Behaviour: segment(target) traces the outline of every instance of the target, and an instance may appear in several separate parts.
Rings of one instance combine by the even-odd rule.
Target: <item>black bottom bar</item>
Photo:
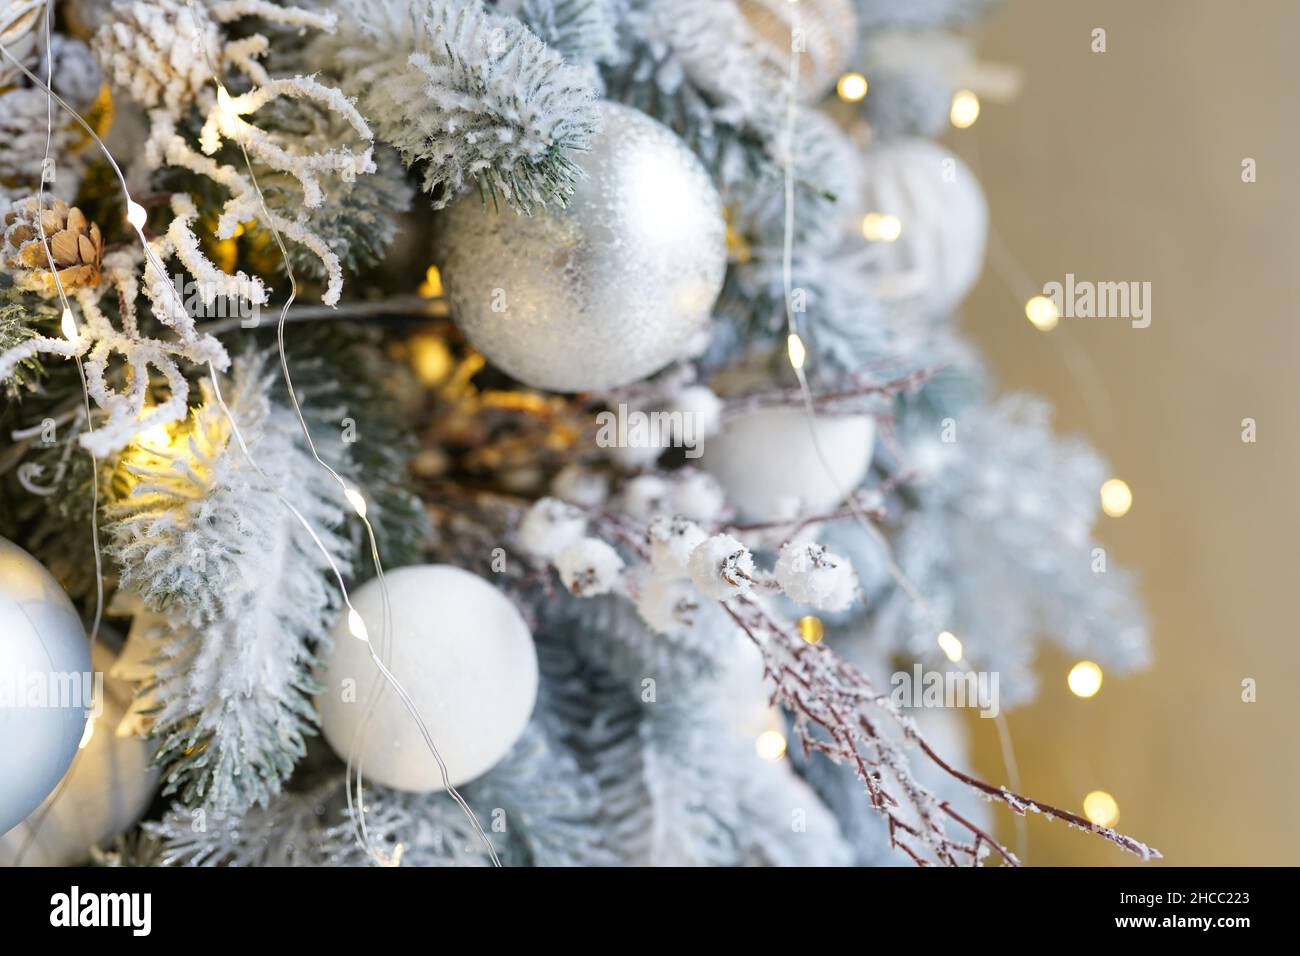
[[[590,917],[630,919],[629,929],[647,935],[705,924],[726,933],[787,927],[823,940],[827,932],[867,941],[900,932],[915,936],[923,926],[969,939],[1013,939],[1004,933],[1051,925],[1068,940],[1097,935],[1228,941],[1260,929],[1276,934],[1288,928],[1295,873],[1284,869],[1128,869],[955,871],[881,870],[294,870],[47,869],[0,870],[0,907],[6,929],[19,940],[31,933],[112,937],[129,945],[147,940],[174,945],[277,938],[299,945],[316,940],[335,945],[352,941],[387,948],[406,939],[435,940],[447,930],[497,946],[499,932],[511,926],[539,941],[564,934],[571,942],[593,927]]]

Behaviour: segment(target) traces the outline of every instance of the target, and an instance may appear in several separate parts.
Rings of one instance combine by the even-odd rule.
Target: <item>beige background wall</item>
[[[1011,0],[984,28],[977,45],[984,59],[1017,64],[1025,73],[1023,94],[1010,105],[987,104],[976,126],[949,139],[978,168],[989,199],[994,228],[1037,285],[1073,273],[1080,279],[1152,282],[1152,326],[1142,331],[1116,320],[1064,319],[1053,333],[1039,333],[1023,318],[1023,291],[1010,292],[989,267],[963,318],[1005,388],[1037,391],[1056,403],[1059,432],[1085,432],[1134,489],[1134,509],[1123,519],[1102,518],[1101,534],[1114,559],[1140,571],[1153,625],[1156,662],[1149,672],[1129,679],[1109,678],[1096,699],[1079,701],[1065,690],[1066,659],[1045,658],[1043,698],[1011,718],[1025,789],[1076,809],[1089,789],[1106,789],[1120,802],[1121,828],[1162,848],[1170,864],[1300,864],[1300,422],[1300,339],[1296,316],[1300,284],[1300,3],[1286,0]],[[1126,855],[1061,825],[1035,821],[1029,828],[1032,863],[1120,864]],[[980,769],[1001,780],[993,728],[975,719]],[[1258,183],[1242,184],[1242,158],[1258,160]],[[1258,420],[1258,443],[1241,443],[1241,420]],[[1241,680],[1258,680],[1258,703],[1241,703]],[[1092,28],[1107,29],[1107,53],[1090,52]],[[1095,369],[1095,381],[1071,367]]]

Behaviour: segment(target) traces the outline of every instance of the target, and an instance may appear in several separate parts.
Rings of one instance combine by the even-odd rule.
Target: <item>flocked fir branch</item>
[[[614,62],[619,54],[618,38],[619,20],[625,0],[504,0],[497,5],[502,11],[514,14],[544,43],[573,63],[595,65]]]
[[[452,0],[434,5],[413,0],[344,0],[338,4],[340,29],[310,46],[304,56],[313,67],[334,75],[373,125],[378,137],[398,149],[408,164],[419,164],[424,189],[441,208],[470,186],[522,210],[549,204],[564,204],[577,182],[576,153],[587,149],[595,126],[594,91],[589,77],[561,57],[516,20],[489,12],[479,0]]]
[[[952,441],[942,441],[931,428],[905,419],[902,453],[916,472],[906,487],[916,498],[915,506],[900,513],[892,543],[899,567],[926,598],[928,608],[920,608],[896,588],[882,591],[862,637],[877,646],[921,657],[935,655],[933,622],[936,616],[959,634],[967,653],[980,667],[1003,673],[1003,699],[1011,706],[1034,696],[1034,638],[1042,634],[1070,653],[1094,659],[1120,673],[1144,666],[1148,653],[1147,627],[1132,578],[1091,535],[1100,510],[1097,491],[1107,474],[1102,460],[1079,439],[1059,440],[1050,431],[1050,411],[1042,402],[1013,395],[953,419]]]
[[[121,566],[121,587],[139,592],[149,609],[162,615],[153,632],[143,637],[155,646],[156,681],[144,691],[154,703],[153,732],[162,740],[156,760],[164,767],[165,792],[178,794],[183,803],[237,814],[278,794],[314,726],[312,667],[337,599],[325,560],[306,530],[278,498],[282,493],[310,523],[338,566],[346,568],[349,555],[343,541],[333,530],[343,522],[337,487],[310,461],[292,414],[268,401],[269,378],[259,359],[240,359],[224,399],[253,460],[246,453],[209,387],[191,420],[167,440],[135,445],[120,469],[130,488],[109,508],[109,548]]]
[[[551,723],[600,787],[601,829],[623,863],[639,865],[756,865],[782,863],[833,865],[848,861],[834,821],[816,816],[818,807],[785,766],[766,764],[754,752],[752,741],[735,732],[716,683],[707,679],[684,682],[664,672],[622,667],[602,659],[599,645],[582,650],[582,633],[565,628],[547,631],[540,650]],[[792,828],[793,813],[801,809],[816,817],[807,830]],[[649,696],[641,675],[661,674]]]
[[[333,15],[243,0],[206,6],[182,0],[137,1],[115,7],[95,37],[95,49],[113,82],[149,112],[150,130],[144,156],[147,168],[177,167],[208,178],[229,192],[215,230],[217,239],[229,238],[248,221],[259,221],[317,256],[328,279],[322,301],[335,305],[341,296],[343,277],[339,256],[302,216],[275,212],[265,206],[252,172],[217,158],[224,141],[239,146],[239,160],[253,159],[298,181],[308,211],[323,203],[322,177],[334,175],[346,183],[374,171],[370,127],[345,95],[311,76],[272,78],[258,60],[270,45],[261,33],[231,41],[224,35],[222,24],[255,15],[273,23],[300,28],[334,29]],[[258,128],[254,113],[272,103],[288,99],[331,111],[350,128],[349,142],[305,152],[289,140]],[[196,143],[186,136],[181,123],[196,107],[204,118]],[[254,87],[246,93],[232,93],[224,84],[228,71]],[[214,279],[212,265],[204,279]]]

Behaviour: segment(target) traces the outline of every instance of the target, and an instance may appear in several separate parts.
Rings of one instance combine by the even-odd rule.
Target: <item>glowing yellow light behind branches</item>
[[[950,110],[950,120],[953,126],[959,129],[968,128],[974,124],[980,115],[980,102],[975,93],[969,90],[960,90],[953,97]]]
[[[1072,693],[1081,698],[1091,698],[1099,692],[1103,682],[1103,673],[1101,668],[1093,662],[1084,660],[1077,663],[1071,668],[1067,678],[1067,684]]]
[[[1057,326],[1061,314],[1056,305],[1050,298],[1040,295],[1035,295],[1026,302],[1025,313],[1029,321],[1040,331],[1049,331]]]
[[[809,615],[801,618],[798,623],[798,628],[801,636],[806,643],[817,644],[824,639],[824,625],[819,617]]]
[[[861,73],[849,72],[841,76],[836,87],[837,93],[841,100],[852,103],[861,101],[866,95],[868,91],[868,81]]]
[[[760,734],[756,740],[756,752],[760,758],[773,762],[779,760],[785,755],[787,747],[786,737],[778,731],[768,730]]]
[[[425,298],[441,298],[444,294],[444,288],[439,268],[435,265],[430,265],[426,272],[424,280],[418,288],[418,294]]]
[[[890,214],[877,212],[870,212],[864,216],[861,227],[864,238],[871,241],[893,242],[900,237],[902,230],[902,223],[898,216]]]
[[[1107,792],[1098,790],[1088,793],[1085,797],[1083,803],[1084,815],[1095,825],[1105,827],[1112,827],[1119,821],[1119,809],[1118,804],[1114,797]]]
[[[1101,503],[1103,511],[1110,517],[1122,517],[1131,509],[1133,502],[1133,494],[1127,483],[1120,479],[1112,478],[1103,483],[1100,490]]]

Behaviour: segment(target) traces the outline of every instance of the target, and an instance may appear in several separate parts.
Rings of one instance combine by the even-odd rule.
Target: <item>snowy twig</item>
[[[809,644],[770,617],[752,598],[739,597],[722,606],[762,652],[767,676],[772,680],[778,697],[792,711],[803,747],[820,752],[836,762],[848,761],[867,789],[873,808],[887,816],[892,842],[921,865],[928,862],[918,849],[903,842],[900,832],[920,841],[936,861],[952,866],[962,855],[977,860],[981,846],[988,846],[1012,865],[1020,865],[1013,853],[944,802],[939,802],[914,779],[900,748],[882,734],[873,717],[875,711],[893,723],[941,770],[987,797],[1000,800],[1018,814],[1030,811],[1060,818],[1099,835],[1145,860],[1160,857],[1160,852],[1112,829],[1098,826],[1073,813],[993,785],[958,770],[942,759],[887,694],[878,693],[864,674],[838,657],[826,644]],[[946,816],[974,836],[973,844],[949,838],[939,817]],[[892,776],[904,794],[902,802],[886,788],[885,776]],[[829,735],[829,741],[813,736],[810,725],[815,725]],[[916,818],[901,815],[904,804]]]

